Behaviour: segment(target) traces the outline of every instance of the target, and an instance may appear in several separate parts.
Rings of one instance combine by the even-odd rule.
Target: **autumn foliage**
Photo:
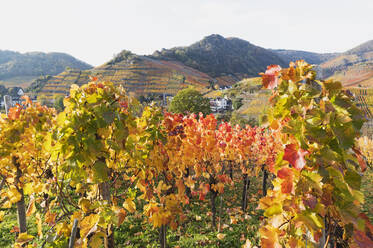
[[[366,152],[361,152],[355,140],[364,121],[350,94],[343,90],[340,83],[332,81],[317,81],[311,66],[301,60],[284,69],[272,65],[262,74],[264,87],[272,89],[271,106],[260,127],[242,127],[223,122],[219,124],[213,115],[194,114],[188,115],[165,112],[154,106],[143,107],[134,99],[128,97],[124,89],[109,82],[98,82],[95,77],[89,84],[79,87],[73,84],[69,96],[64,99],[65,110],[57,115],[54,110],[32,103],[28,98],[23,105],[18,105],[0,118],[0,173],[3,180],[0,188],[2,208],[11,208],[15,203],[20,217],[24,211],[24,223],[19,222],[18,237],[15,241],[17,247],[39,241],[52,243],[57,247],[64,247],[71,238],[74,221],[78,223],[78,234],[74,240],[75,247],[115,247],[114,232],[132,215],[141,215],[164,235],[168,228],[176,229],[188,220],[186,210],[192,201],[206,202],[211,213],[211,228],[220,231],[220,226],[216,203],[219,196],[221,201],[225,190],[234,185],[243,185],[241,212],[245,214],[248,198],[247,190],[251,178],[263,175],[263,191],[260,195],[259,208],[263,210],[262,224],[260,228],[261,247],[304,247],[306,242],[311,246],[316,246],[322,242],[346,242],[357,247],[370,247],[373,228],[366,216],[359,210],[364,198],[360,190],[362,173],[366,168],[364,157]],[[38,228],[38,237],[30,236],[22,226],[31,215],[36,217]],[[341,227],[345,234],[337,240],[335,233]],[[218,233],[218,239],[223,239],[225,235]],[[268,189],[267,180],[273,178]],[[167,240],[161,239],[161,246]]]

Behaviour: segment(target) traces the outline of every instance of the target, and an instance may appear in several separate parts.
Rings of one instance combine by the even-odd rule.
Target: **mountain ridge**
[[[203,39],[188,46],[169,48],[171,49],[163,49],[160,51],[155,51],[151,56],[161,59],[178,61],[183,63],[186,65],[206,73],[213,77],[218,77],[228,75],[226,74],[238,75],[242,78],[256,76],[261,71],[265,70],[268,64],[273,63],[284,66],[285,62],[276,54],[264,48],[255,45],[242,39],[233,37],[225,38],[222,36],[217,34],[213,34],[203,38]]]
[[[11,83],[12,82],[17,83],[17,79],[22,81],[22,78],[26,80],[35,79],[41,76],[52,75],[56,75],[64,71],[67,67],[71,67],[79,69],[90,69],[92,66],[65,53],[53,52],[49,53],[37,52],[31,52],[23,53],[7,50],[0,50],[0,81]]]
[[[357,56],[344,53],[317,53],[297,50],[275,49],[265,49],[242,39],[233,37],[225,38],[220,35],[212,34],[188,46],[182,46],[159,50],[149,55],[137,55],[125,49],[112,59],[104,64],[88,70],[68,70],[58,75],[36,81],[29,90],[39,92],[50,98],[57,94],[67,94],[71,83],[80,85],[88,82],[92,76],[97,77],[101,80],[112,81],[117,84],[121,84],[129,91],[140,95],[145,94],[167,94],[174,95],[179,90],[189,86],[193,86],[204,92],[208,91],[217,85],[222,86],[226,85],[230,86],[244,78],[258,76],[258,72],[264,72],[269,64],[278,64],[286,68],[290,61],[303,59],[312,64],[316,64],[317,69],[328,77],[334,74],[338,68],[322,68],[322,65],[339,61],[341,56]],[[370,54],[370,42],[365,43],[348,51],[354,51],[353,49],[364,52],[364,54]]]

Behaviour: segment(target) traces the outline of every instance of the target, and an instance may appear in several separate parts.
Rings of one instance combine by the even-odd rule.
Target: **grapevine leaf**
[[[32,198],[29,203],[26,213],[27,218],[28,217],[32,215],[34,212],[35,214],[36,209],[35,204],[35,200],[36,199]]]
[[[263,227],[258,231],[260,232],[261,240],[261,247],[266,248],[280,248],[282,247],[279,242],[278,237],[278,235],[275,229],[273,228],[267,227]]]
[[[100,248],[103,243],[102,236],[104,236],[100,233],[96,233],[90,240],[89,245],[90,243],[90,247],[95,248]]]
[[[30,241],[35,237],[26,233],[20,233],[16,240],[16,244],[17,243],[23,244],[26,243]]]
[[[359,190],[361,185],[361,177],[355,170],[349,169],[346,172],[345,176],[345,180],[349,185],[350,186],[354,189]]]
[[[108,169],[105,162],[99,160],[95,162],[92,169],[93,169],[93,173],[94,181],[100,183],[100,182],[104,182],[108,180]]]
[[[283,211],[282,206],[280,203],[275,203],[273,204],[265,210],[264,215],[264,216],[269,217],[273,215],[279,214]]]
[[[135,212],[136,210],[136,206],[132,199],[131,198],[127,198],[123,204],[123,207],[131,213]]]
[[[306,162],[304,156],[309,153],[300,148],[298,150],[297,147],[295,144],[287,144],[285,148],[285,152],[283,158],[284,160],[288,161],[290,165],[291,165],[298,170],[301,170],[306,164]]]
[[[278,80],[279,73],[280,75],[281,67],[278,65],[270,65],[269,67],[268,65],[266,72],[264,73],[259,74],[262,75],[262,79],[264,88],[269,89],[273,89],[277,87],[279,79]]]
[[[292,168],[284,167],[282,168],[277,172],[277,176],[282,179],[288,179],[293,177],[293,171],[290,169]]]

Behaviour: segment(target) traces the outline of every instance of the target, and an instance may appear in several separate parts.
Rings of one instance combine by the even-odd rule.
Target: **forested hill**
[[[13,82],[16,86],[20,86],[15,84],[26,81],[30,81],[41,76],[50,75],[56,75],[64,71],[68,67],[83,70],[93,68],[90,65],[77,59],[70,55],[63,53],[48,53],[36,52],[22,53],[5,50],[0,50],[0,79],[4,84],[11,85]]]
[[[213,34],[189,46],[172,48],[154,52],[152,56],[159,59],[168,60],[173,60],[181,62],[186,65],[206,73],[213,77],[218,77],[230,75],[240,78],[257,76],[259,72],[264,71],[269,64],[278,64],[282,66],[286,66],[286,63],[274,52],[252,44],[250,42],[237,38],[225,38],[222,36],[217,34]]]

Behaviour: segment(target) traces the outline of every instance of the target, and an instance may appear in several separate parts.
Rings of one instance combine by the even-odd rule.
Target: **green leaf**
[[[349,186],[353,188],[354,189],[359,190],[361,186],[361,177],[356,171],[349,168],[346,173],[345,175],[345,179]]]
[[[301,221],[309,227],[311,227],[311,229],[315,230],[319,229],[324,228],[324,222],[322,218],[314,212],[308,210],[303,212],[297,216],[297,220]]]
[[[106,165],[107,164],[102,161],[99,160],[95,162],[92,169],[93,169],[93,177],[95,182],[99,183],[104,182],[108,180],[108,169]]]
[[[115,117],[115,116],[114,112],[108,111],[106,113],[105,111],[102,115],[103,118],[107,124],[109,124],[113,122]]]

